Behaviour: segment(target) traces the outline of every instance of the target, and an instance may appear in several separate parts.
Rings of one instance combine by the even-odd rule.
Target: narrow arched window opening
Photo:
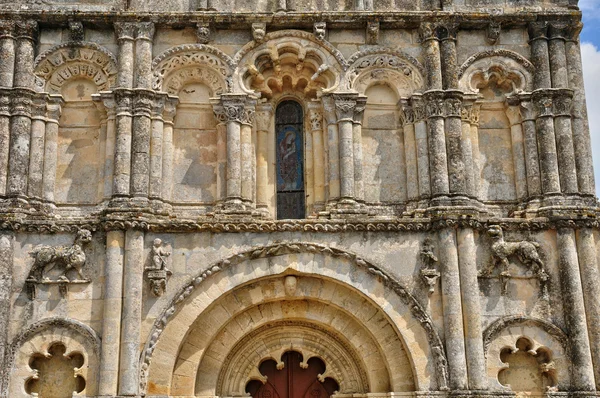
[[[303,110],[300,104],[294,101],[283,101],[278,106],[276,110],[275,126],[276,132],[276,153],[277,165],[276,169],[277,187],[277,219],[305,219],[305,196],[304,173]]]

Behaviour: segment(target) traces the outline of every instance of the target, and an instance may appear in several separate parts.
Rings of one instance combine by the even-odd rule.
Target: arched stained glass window
[[[300,104],[294,101],[283,101],[276,109],[276,153],[277,165],[276,169],[277,187],[277,219],[300,219],[305,218],[304,156],[303,151],[304,146],[303,139],[303,110]]]

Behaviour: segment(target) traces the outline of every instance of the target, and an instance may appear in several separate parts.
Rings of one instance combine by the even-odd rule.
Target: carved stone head
[[[495,238],[499,238],[503,237],[503,232],[502,228],[498,225],[493,225],[489,227],[487,232],[490,237]]]
[[[325,39],[326,33],[326,23],[324,22],[318,22],[314,24],[314,34],[317,40],[321,41]]]
[[[80,243],[81,244],[85,244],[91,242],[92,238],[92,235],[90,231],[86,229],[82,229],[77,232],[76,242]]]

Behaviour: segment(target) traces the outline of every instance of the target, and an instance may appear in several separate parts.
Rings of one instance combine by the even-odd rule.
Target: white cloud
[[[592,143],[592,150],[594,158],[594,167],[595,171],[597,195],[600,193],[600,50],[591,43],[582,43],[581,47],[584,79],[585,85],[588,114],[590,126],[590,131]]]

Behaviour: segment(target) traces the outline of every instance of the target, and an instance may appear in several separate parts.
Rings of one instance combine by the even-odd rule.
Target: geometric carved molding
[[[343,394],[364,393],[369,392],[367,374],[361,365],[363,362],[358,354],[340,336],[336,335],[322,327],[308,322],[291,320],[278,322],[274,324],[270,323],[248,334],[237,343],[225,360],[219,374],[216,391],[218,396],[243,396],[248,382],[252,380],[266,381],[259,370],[259,365],[266,360],[275,360],[278,369],[283,367],[282,357],[286,352],[293,351],[299,352],[304,357],[300,367],[306,367],[309,359],[315,357],[321,359],[326,365],[326,369],[319,379],[332,378],[339,384],[339,392]]]

